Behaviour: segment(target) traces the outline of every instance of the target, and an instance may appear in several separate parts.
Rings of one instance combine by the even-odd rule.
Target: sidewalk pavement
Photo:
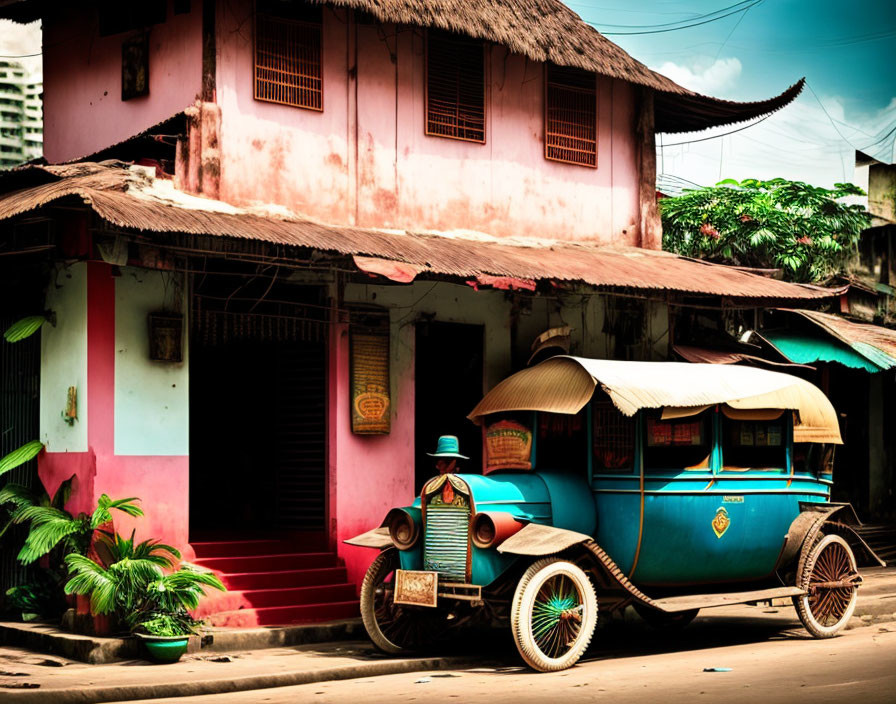
[[[126,701],[245,691],[326,681],[422,671],[453,669],[486,664],[518,665],[510,638],[496,637],[496,643],[472,651],[453,648],[453,654],[408,658],[385,656],[375,651],[368,641],[356,640],[239,651],[210,653],[202,651],[188,654],[178,663],[157,666],[142,659],[95,665],[9,646],[0,647],[0,698],[6,704],[74,704]],[[723,622],[725,632],[735,632],[752,624],[762,624],[763,628],[802,631],[789,601],[755,606],[740,605],[705,610],[691,629],[696,630],[711,621],[716,625]],[[896,620],[896,567],[864,570],[865,582],[859,592],[858,604],[850,628]],[[647,628],[627,614],[624,624],[610,624],[607,628]],[[605,644],[617,632],[608,630],[602,640]],[[691,641],[701,637],[695,632]]]

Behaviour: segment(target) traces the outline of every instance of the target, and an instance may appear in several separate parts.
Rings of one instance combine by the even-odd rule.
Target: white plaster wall
[[[125,267],[116,282],[115,293],[115,455],[187,455],[189,451],[189,407],[188,366],[186,361],[179,364],[150,361],[147,314],[174,306],[176,291],[180,291],[180,311],[186,311],[186,297],[184,287],[177,288],[178,274]],[[187,338],[188,325],[185,314],[183,359],[188,359]]]
[[[56,325],[45,324],[41,329],[41,370],[39,423],[41,440],[49,452],[86,452],[88,448],[87,427],[87,264],[77,263],[57,272],[49,284],[46,303],[47,308],[56,314]],[[62,415],[67,403],[67,391],[70,386],[76,386],[78,418],[71,426],[64,422]]]

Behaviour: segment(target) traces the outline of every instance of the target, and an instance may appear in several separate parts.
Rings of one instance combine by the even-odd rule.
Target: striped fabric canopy
[[[719,404],[738,410],[777,409],[794,411],[794,442],[842,443],[836,412],[824,393],[809,382],[788,374],[743,366],[665,362],[634,362],[558,356],[519,372],[502,381],[484,397],[468,417],[478,424],[483,415],[500,412],[531,410],[570,414],[577,413],[586,405],[599,384],[622,414],[630,416],[642,409],[674,409],[674,414],[683,415],[683,409],[703,408]]]

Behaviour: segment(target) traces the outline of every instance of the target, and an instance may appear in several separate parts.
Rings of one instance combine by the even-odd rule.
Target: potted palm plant
[[[176,561],[180,560],[180,553],[173,547],[150,539],[136,544],[133,531],[129,539],[112,532],[100,531],[96,547],[98,561],[84,555],[72,554],[65,558],[72,576],[64,587],[67,594],[89,595],[92,613],[109,614],[121,628],[125,628],[143,641],[152,659],[161,662],[175,662],[185,652],[190,635],[202,624],[188,613],[197,607],[206,587],[224,590],[224,586],[215,574],[186,562],[174,569]]]

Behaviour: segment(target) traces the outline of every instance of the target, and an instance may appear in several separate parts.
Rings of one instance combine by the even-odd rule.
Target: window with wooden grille
[[[259,0],[256,5],[255,38],[254,96],[258,100],[323,111],[322,78],[322,19],[321,8],[300,3],[290,4],[273,0]]]
[[[433,30],[427,34],[426,96],[426,134],[481,143],[485,143],[485,81],[484,44],[480,41]]]
[[[548,64],[546,68],[545,113],[545,158],[552,160],[593,167],[597,167],[597,118],[596,77],[594,73],[574,68],[560,67]]]
[[[593,468],[596,473],[623,473],[632,471],[634,464],[635,436],[635,418],[626,416],[619,411],[608,397],[595,400],[592,405],[592,415],[593,429],[592,436]]]

